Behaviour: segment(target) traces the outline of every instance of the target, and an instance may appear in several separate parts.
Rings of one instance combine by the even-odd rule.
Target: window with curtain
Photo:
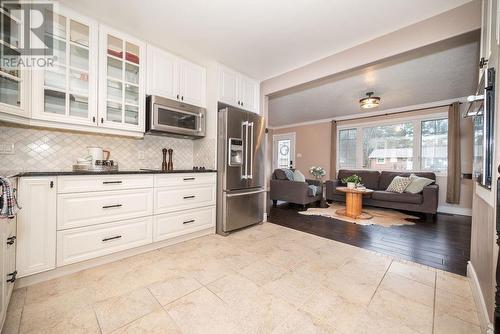
[[[426,120],[421,122],[421,170],[429,170],[437,172],[444,172],[447,170],[448,160],[447,148],[448,144],[448,119],[438,119],[434,120]]]
[[[356,129],[346,129],[344,130],[339,130],[338,134],[339,141],[338,146],[339,144],[338,161],[338,168],[352,168],[356,167]]]
[[[414,154],[413,150],[414,132],[414,126],[412,122],[407,122],[403,123],[371,127],[367,127],[363,129],[363,167],[371,169],[396,170],[412,170],[414,167]]]

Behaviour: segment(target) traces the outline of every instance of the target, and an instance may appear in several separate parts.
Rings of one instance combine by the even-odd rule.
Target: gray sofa
[[[426,214],[428,220],[433,218],[437,211],[438,201],[439,186],[435,183],[425,187],[422,193],[417,194],[405,193],[397,193],[385,191],[395,176],[409,176],[410,172],[400,172],[360,170],[339,170],[338,179],[334,180],[326,181],[326,200],[330,201],[345,202],[345,194],[336,190],[337,186],[345,186],[340,180],[346,177],[355,174],[362,178],[362,184],[367,188],[374,190],[372,194],[365,195],[363,199],[363,205],[373,206],[401,210],[416,212]],[[436,178],[435,174],[431,172],[414,172],[415,175],[435,180]]]
[[[304,210],[308,204],[315,202],[320,202],[322,198],[322,191],[321,182],[317,180],[306,180],[306,182],[289,181],[285,173],[280,169],[276,169],[273,173],[270,182],[270,198],[273,202],[273,206],[276,207],[277,201],[283,201],[301,205]],[[313,185],[319,187],[315,196],[312,193],[308,186]]]

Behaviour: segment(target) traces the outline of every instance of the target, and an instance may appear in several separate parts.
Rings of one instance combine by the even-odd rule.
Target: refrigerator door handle
[[[248,165],[247,167],[248,161],[248,121],[244,121],[241,126],[242,132],[242,136],[245,136],[244,143],[245,146],[244,151],[245,149],[244,156],[244,163],[241,168],[242,172],[241,178],[243,179],[247,179],[248,177]]]
[[[261,189],[253,191],[245,192],[230,194],[226,194],[226,196],[227,198],[243,196],[248,195],[260,193],[266,192],[266,190],[264,189]]]
[[[247,178],[250,179],[252,179],[253,175],[253,155],[254,143],[253,139],[254,135],[254,122],[250,122],[247,127],[251,129],[250,136],[250,142],[251,140],[250,149],[250,165],[249,163],[250,169],[249,167],[250,171],[248,175],[247,173]],[[247,141],[248,143],[248,139],[247,137]]]

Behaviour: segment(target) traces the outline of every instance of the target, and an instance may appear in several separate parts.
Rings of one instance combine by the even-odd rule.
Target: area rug
[[[419,217],[406,214],[394,210],[369,207],[364,207],[363,211],[368,213],[374,217],[371,219],[356,219],[337,214],[336,211],[339,209],[345,209],[345,205],[337,203],[331,203],[328,208],[310,208],[306,211],[301,211],[298,213],[305,215],[316,215],[333,218],[352,223],[363,225],[379,225],[385,227],[408,225],[412,225],[416,224],[409,219],[418,220]]]

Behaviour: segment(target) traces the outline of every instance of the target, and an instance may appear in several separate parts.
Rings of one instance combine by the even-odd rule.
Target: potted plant
[[[321,167],[316,167],[314,166],[309,169],[310,174],[312,174],[315,178],[319,180],[323,178],[326,175],[326,171]]]
[[[361,177],[360,177],[355,174],[350,176],[349,176],[341,180],[342,182],[347,184],[347,188],[352,189],[356,188],[357,185],[361,183]]]

